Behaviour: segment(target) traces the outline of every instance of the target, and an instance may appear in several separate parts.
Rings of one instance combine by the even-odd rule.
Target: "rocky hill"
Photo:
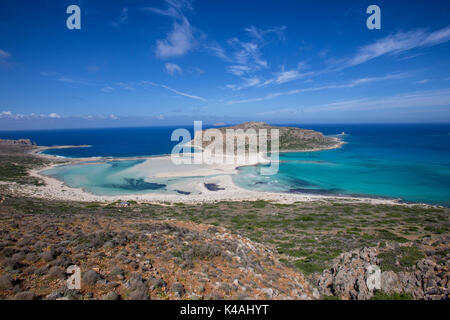
[[[0,139],[0,145],[20,145],[35,146],[36,144],[29,139],[19,139],[15,140],[7,139]]]
[[[279,262],[277,253],[265,246],[233,233],[223,228],[181,221],[158,221],[136,217],[124,217],[119,214],[110,216],[78,214],[22,214],[4,205],[0,205],[0,299],[100,299],[107,300],[130,299],[136,300],[159,299],[313,299],[310,286],[301,273],[291,269]],[[81,289],[68,289],[66,270],[71,264],[81,267]]]
[[[258,135],[259,129],[266,129],[269,143],[268,148],[270,150],[271,129],[279,129],[279,151],[303,151],[329,149],[339,147],[342,143],[338,138],[325,136],[321,132],[293,127],[276,126],[272,126],[264,122],[247,122],[234,126],[217,128],[214,130],[218,130],[224,135],[224,144],[226,141],[226,129],[243,130],[244,133],[236,134],[236,137],[245,139],[245,132],[250,129],[254,129]],[[201,138],[209,129],[207,129],[197,133],[193,141],[194,145],[204,147],[208,146],[212,142],[208,141],[204,141],[200,145]],[[249,140],[246,140],[246,150],[249,146]]]
[[[425,299],[429,300],[448,299],[450,294],[449,284],[450,276],[450,263],[448,259],[448,245],[450,237],[445,235],[433,239],[425,237],[413,245],[409,243],[401,244],[389,244],[385,246],[368,247],[341,254],[336,260],[332,267],[324,271],[317,279],[316,285],[324,296],[334,296],[341,299],[350,299],[365,300],[373,298],[382,298],[388,296],[407,299]],[[368,279],[374,271],[373,267],[379,267],[379,276],[377,281],[371,283]]]

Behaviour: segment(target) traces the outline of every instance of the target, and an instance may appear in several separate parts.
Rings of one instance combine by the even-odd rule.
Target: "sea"
[[[248,166],[239,168],[238,174],[233,176],[233,180],[238,186],[252,190],[278,192],[370,197],[394,199],[412,203],[424,203],[450,206],[450,124],[300,124],[291,126],[316,130],[328,135],[338,135],[346,142],[341,148],[314,152],[292,153],[280,153],[279,173],[269,176],[260,175],[260,166]],[[147,127],[143,128],[124,128],[12,131],[0,131],[0,138],[7,139],[28,138],[40,145],[91,145],[85,148],[52,149],[44,152],[63,157],[117,157],[121,158],[169,154],[178,141],[171,141],[171,133],[179,127]],[[140,163],[140,160],[129,160],[122,162],[113,160],[109,163],[86,166],[76,166],[62,167],[50,173],[72,186],[83,187],[94,193],[114,195],[121,194],[142,193],[164,189],[163,183],[148,183],[140,176],[127,177],[117,173]],[[186,129],[193,133],[193,127],[186,127]],[[113,175],[115,180],[111,182]],[[97,187],[89,189],[93,185]]]

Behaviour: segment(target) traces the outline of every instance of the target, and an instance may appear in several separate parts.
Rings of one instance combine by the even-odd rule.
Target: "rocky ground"
[[[315,283],[324,297],[332,296],[344,299],[352,299],[365,300],[381,295],[407,299],[418,299],[437,300],[450,298],[450,288],[449,284],[450,274],[450,265],[448,245],[450,238],[448,235],[434,238],[424,238],[413,245],[409,243],[365,248],[345,253],[339,256],[333,266],[316,277]],[[373,277],[375,272],[374,266],[379,268],[379,276],[376,281]],[[378,283],[370,282],[370,276]]]
[[[108,300],[127,299],[313,299],[312,290],[302,274],[280,263],[276,253],[264,246],[221,228],[189,222],[167,221],[156,221],[148,219],[88,214],[23,214],[7,206],[0,206],[0,299],[104,299]],[[81,291],[67,288],[67,268],[72,265],[80,266],[82,272]]]

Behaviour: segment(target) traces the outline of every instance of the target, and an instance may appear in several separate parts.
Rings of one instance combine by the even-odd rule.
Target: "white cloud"
[[[228,101],[227,104],[249,103],[273,99],[282,96],[286,96],[293,95],[306,92],[312,92],[324,90],[331,89],[352,88],[364,84],[379,81],[384,81],[388,80],[401,79],[410,75],[403,73],[398,73],[396,74],[392,74],[381,77],[372,77],[362,78],[356,79],[347,83],[341,84],[330,84],[317,87],[313,87],[301,89],[296,89],[292,90],[273,93],[260,97],[240,100],[236,100]]]
[[[131,91],[135,91],[136,90],[134,86],[134,83],[127,83],[123,82],[119,82],[115,84],[125,90]]]
[[[353,100],[342,101],[310,107],[302,110],[305,112],[317,112],[341,110],[372,110],[398,108],[413,108],[422,107],[426,108],[433,107],[450,107],[450,89],[445,89],[443,90],[436,90],[406,93],[388,97],[374,98],[369,98]]]
[[[232,64],[226,67],[227,72],[242,79],[243,83],[238,85],[236,84],[229,84],[224,86],[233,90],[240,90],[246,88],[263,85],[261,76],[255,76],[255,74],[269,67],[267,60],[263,58],[261,50],[274,37],[278,40],[284,39],[284,34],[286,27],[277,27],[266,29],[260,29],[252,25],[244,30],[249,36],[249,41],[242,41],[236,37],[231,38],[227,42],[231,49],[231,54],[226,54],[224,49],[217,45],[208,47],[212,54]],[[276,81],[274,80],[267,82],[268,84]]]
[[[50,118],[57,119],[62,117],[56,113],[51,113],[47,116]]]
[[[182,69],[177,64],[171,63],[166,63],[165,66],[166,71],[171,75],[173,75],[177,73],[182,73]]]
[[[118,118],[116,115],[112,114],[111,113],[110,118],[113,120],[117,120]]]
[[[262,59],[259,44],[252,42],[242,42],[237,38],[233,38],[229,40],[229,44],[235,47],[234,58],[236,63],[247,66],[253,70],[258,70],[262,67],[267,68],[268,64],[266,60]]]
[[[241,65],[233,65],[227,67],[227,71],[232,74],[236,76],[241,76],[251,71],[251,69],[249,66]]]
[[[33,119],[47,119],[45,118],[58,119],[62,117],[58,114],[56,113],[44,114],[36,114],[32,113],[28,114],[19,114],[13,113],[10,111],[4,111],[0,113],[0,118],[4,118],[16,120],[26,119],[24,120]]]
[[[176,94],[193,99],[198,100],[205,102],[207,102],[208,101],[204,98],[199,96],[194,95],[179,91],[168,86],[156,83],[149,81],[141,81],[140,84],[141,85],[145,87],[145,86],[149,86],[160,87],[170,91]]]
[[[189,94],[179,91],[164,85],[160,85],[161,87],[173,92],[173,93],[193,99],[200,100],[204,102],[208,102],[207,101],[205,98]]]
[[[41,72],[40,74],[43,76],[47,77],[51,77],[58,81],[74,85],[76,85],[97,86],[98,84],[87,81],[83,79],[75,78],[68,76],[62,74],[57,72]]]
[[[374,43],[359,48],[356,54],[351,58],[344,61],[340,68],[343,68],[358,65],[373,59],[384,55],[399,54],[412,49],[416,48],[432,46],[449,41],[450,39],[450,25],[444,28],[433,32],[431,32],[421,29],[412,30],[407,32],[397,32],[396,34],[390,35],[377,41]]]
[[[8,59],[10,59],[11,55],[10,53],[1,49],[0,50],[0,64],[6,64]]]
[[[112,23],[113,26],[118,28],[119,27],[124,24],[128,21],[128,8],[123,8],[121,11],[120,15],[119,20]]]
[[[272,110],[259,113],[258,115],[262,116],[287,114],[292,115],[299,113],[303,114],[308,113],[320,113],[338,111],[345,111],[352,110],[360,112],[364,111],[403,108],[420,108],[424,111],[431,107],[450,107],[450,89],[445,89],[443,90],[436,90],[416,92],[407,93],[391,96],[345,100],[337,101],[313,106],[303,107],[295,107]]]
[[[223,60],[223,61],[230,62],[232,61],[225,51],[219,44],[215,43],[211,44],[206,44],[204,47],[213,55]]]
[[[182,11],[192,10],[191,1],[179,0],[166,0],[167,9],[149,8],[143,8],[142,10],[151,12],[172,18],[173,22],[172,30],[168,33],[165,39],[157,40],[156,43],[156,56],[163,59],[173,57],[182,56],[192,50],[196,42],[194,37],[193,30],[188,20]]]
[[[168,34],[166,39],[161,40],[157,40],[156,45],[156,56],[160,58],[166,58],[182,56],[191,50],[194,44],[194,39],[190,24],[187,19],[183,19],[180,24],[179,22],[173,22],[173,30]]]
[[[100,89],[102,92],[109,93],[113,91],[115,91],[113,90],[115,89],[110,86],[106,86]]]
[[[267,36],[272,34],[276,36],[279,40],[284,40],[285,38],[285,32],[286,28],[285,26],[281,27],[275,27],[267,29],[260,29],[252,25],[244,30],[253,38],[258,41],[262,42],[266,41]]]
[[[424,84],[430,82],[430,80],[428,79],[422,79],[424,80],[416,81],[415,80],[414,84]]]
[[[0,113],[0,117],[8,117],[12,116],[12,112],[10,111],[4,111]]]

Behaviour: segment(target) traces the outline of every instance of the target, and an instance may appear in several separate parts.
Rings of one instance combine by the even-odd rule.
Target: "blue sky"
[[[192,120],[202,120],[208,124],[261,120],[273,123],[321,123],[450,122],[450,1],[420,1],[230,1],[214,0],[110,1],[18,0],[0,2],[0,130],[46,128],[192,124]],[[81,9],[81,30],[67,30],[66,25],[66,7],[76,3]],[[366,27],[367,7],[376,3],[381,9],[381,30],[370,30]]]

